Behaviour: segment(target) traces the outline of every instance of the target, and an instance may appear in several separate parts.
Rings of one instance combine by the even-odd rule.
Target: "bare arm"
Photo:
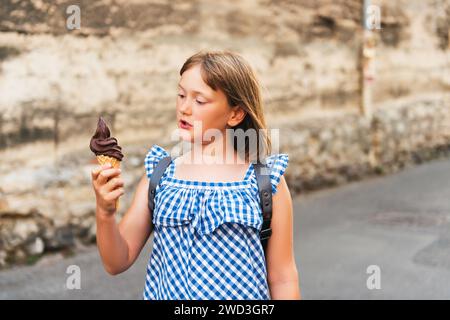
[[[148,190],[149,180],[144,174],[138,185],[131,205],[121,220],[119,224],[116,224],[115,217],[115,200],[123,194],[123,181],[119,176],[120,172],[115,169],[99,169],[92,171],[93,184],[97,200],[96,218],[97,224],[97,244],[99,251],[105,270],[110,274],[115,275],[125,271],[133,264],[152,232],[151,217],[148,207]]]
[[[272,234],[268,242],[266,251],[268,279],[268,283],[272,299],[301,299],[298,275],[294,256],[293,245],[293,212],[292,201],[288,187],[284,177],[282,176],[276,192],[273,196],[273,206],[271,226],[272,230]]]

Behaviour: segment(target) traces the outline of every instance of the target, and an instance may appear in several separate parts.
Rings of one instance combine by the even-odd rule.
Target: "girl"
[[[131,205],[118,225],[114,222],[115,202],[124,192],[123,181],[120,177],[120,170],[103,166],[92,171],[92,179],[96,197],[97,244],[105,268],[108,273],[115,275],[127,270],[135,261],[153,230],[154,234],[153,248],[148,264],[143,299],[300,299],[298,275],[293,252],[293,224],[291,195],[283,175],[288,163],[288,154],[269,155],[271,144],[267,134],[263,135],[262,145],[258,139],[257,153],[265,155],[265,161],[269,168],[273,197],[272,219],[271,224],[272,234],[269,239],[265,256],[259,237],[262,224],[262,215],[250,144],[246,140],[244,152],[227,134],[215,136],[214,140],[204,138],[209,129],[223,134],[231,129],[253,130],[266,129],[259,84],[251,67],[240,55],[229,51],[207,52],[202,51],[189,58],[181,68],[176,105],[176,115],[180,138],[192,148],[183,155],[174,158],[165,171],[156,190],[154,213],[148,210],[148,186],[154,167],[160,159],[170,155],[168,151],[156,144],[151,147],[145,159],[145,173],[139,183]],[[218,152],[220,160],[231,155],[233,164],[212,164],[214,150]]]

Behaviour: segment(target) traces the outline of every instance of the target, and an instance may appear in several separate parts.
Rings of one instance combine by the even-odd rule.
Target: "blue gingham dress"
[[[267,281],[267,273],[264,253],[259,236],[262,225],[262,211],[260,207],[257,183],[253,165],[250,164],[242,181],[228,182],[207,182],[178,179],[174,177],[175,165],[173,160],[165,171],[156,189],[155,204],[153,215],[154,230],[153,249],[149,258],[143,295],[144,300],[267,300],[271,299]],[[288,163],[288,154],[275,154],[267,157],[266,161],[269,166],[273,195]],[[145,167],[148,178],[152,175],[153,169],[160,159],[170,155],[167,151],[154,143],[145,158]]]

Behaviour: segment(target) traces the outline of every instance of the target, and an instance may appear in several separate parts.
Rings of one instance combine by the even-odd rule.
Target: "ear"
[[[241,123],[242,121],[245,117],[247,113],[243,108],[238,105],[239,106],[236,106],[232,107],[231,113],[227,123],[230,127],[234,127]]]

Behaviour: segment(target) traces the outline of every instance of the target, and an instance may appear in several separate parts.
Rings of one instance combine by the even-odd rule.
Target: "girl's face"
[[[195,65],[183,73],[178,85],[178,94],[176,102],[177,120],[180,136],[185,141],[206,144],[211,143],[210,138],[204,137],[204,133],[209,129],[218,129],[224,134],[227,127],[237,125],[244,118],[245,113],[241,108],[237,107],[232,108],[228,104],[226,96],[223,91],[219,89],[215,91],[204,82],[201,75],[201,65]]]

